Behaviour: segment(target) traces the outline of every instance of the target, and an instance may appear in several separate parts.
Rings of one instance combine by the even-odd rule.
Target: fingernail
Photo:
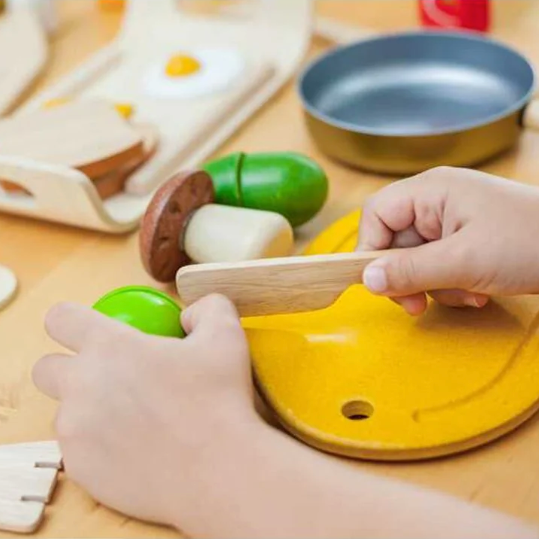
[[[467,296],[464,301],[464,304],[469,307],[477,308],[481,308],[485,306],[488,300],[488,298],[480,298],[474,295],[470,296]]]
[[[388,282],[386,272],[383,267],[375,266],[371,266],[366,268],[363,274],[363,283],[371,292],[380,294],[385,292],[388,288]]]

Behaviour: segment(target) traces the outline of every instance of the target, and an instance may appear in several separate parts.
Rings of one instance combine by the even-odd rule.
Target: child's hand
[[[52,309],[46,320],[47,331],[52,338],[75,353],[74,357],[56,354],[42,358],[34,368],[34,379],[37,387],[60,402],[56,426],[67,474],[101,502],[130,515],[172,525],[179,519],[188,526],[190,518],[200,512],[199,504],[208,496],[206,491],[232,463],[238,446],[244,445],[254,423],[261,423],[254,410],[248,345],[234,307],[223,297],[211,295],[183,313],[182,323],[189,336],[183,340],[149,336],[87,308],[65,303]]]
[[[438,537],[497,538],[539,538],[537,531],[519,521],[441,494],[369,474],[306,447],[262,423],[254,411],[248,348],[236,311],[226,299],[212,295],[185,311],[181,321],[189,336],[183,340],[152,337],[90,309],[69,304],[56,307],[47,316],[47,329],[52,338],[75,352],[75,356],[53,355],[40,359],[34,370],[34,380],[39,389],[60,401],[56,427],[67,473],[98,501],[131,516],[174,526],[193,537],[283,538],[372,537],[434,538]]]
[[[471,170],[441,167],[393,184],[373,196],[364,207],[360,228],[360,244],[358,249],[369,251],[403,246],[401,251],[378,260],[370,265],[364,273],[364,284],[374,293],[390,297],[400,304],[411,314],[420,314],[426,309],[426,292],[439,302],[452,306],[482,307],[486,304],[490,295],[513,295],[539,292],[539,189]]]

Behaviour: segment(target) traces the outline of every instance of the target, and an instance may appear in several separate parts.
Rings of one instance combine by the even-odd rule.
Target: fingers
[[[363,208],[360,226],[360,238],[358,249],[363,250],[379,250],[389,248],[396,240],[397,246],[411,246],[409,240],[404,241],[405,245],[399,245],[397,234],[409,229],[415,231],[416,235],[415,244],[426,241],[432,241],[440,238],[442,234],[444,209],[448,194],[448,186],[452,178],[447,175],[455,176],[455,171],[432,169],[414,177],[396,182],[378,192],[367,201]]]
[[[451,307],[471,307],[479,309],[485,307],[489,301],[489,297],[485,295],[469,292],[462,290],[440,290],[429,292],[429,295],[437,302],[443,305]],[[428,304],[427,298],[425,293],[420,293],[407,296],[397,297],[391,298],[391,300],[401,306],[409,314],[413,316],[418,316],[422,314],[426,311]]]
[[[401,249],[370,264],[364,271],[363,280],[366,287],[373,293],[393,297],[407,296],[431,290],[452,289],[456,288],[469,289],[473,280],[465,256],[459,232],[449,238],[429,243],[410,249]]]
[[[388,248],[391,244],[393,239],[393,230],[390,229],[377,214],[373,207],[367,204],[364,208],[361,217],[359,228],[359,241],[356,250],[364,251],[381,250]]]
[[[454,290],[439,290],[430,292],[429,295],[436,301],[444,305],[452,307],[462,307],[483,308],[489,302],[489,297],[485,295],[456,289]]]
[[[415,220],[414,200],[409,189],[404,188],[408,182],[403,181],[392,184],[368,199],[363,208],[360,226],[360,248],[366,250],[378,250],[388,248],[393,238],[393,233],[405,230],[413,225]]]
[[[412,226],[400,232],[395,233],[391,243],[390,248],[407,248],[416,247],[425,243],[425,239],[418,233],[416,229]]]
[[[70,303],[63,303],[57,305],[50,309],[45,318],[45,327],[47,332],[50,337],[63,346],[75,352],[79,352],[85,344],[93,339],[99,338],[108,335],[120,325],[120,322],[107,317],[96,311],[88,307]]]
[[[428,305],[427,298],[425,293],[420,293],[407,296],[391,298],[394,302],[403,307],[405,311],[409,314],[413,316],[418,316],[422,314],[426,311]]]
[[[69,376],[73,367],[73,358],[67,355],[61,354],[51,354],[40,359],[35,365],[32,372],[32,378],[35,385],[40,391],[51,398],[58,400],[60,399],[67,382]]]
[[[191,306],[182,313],[182,325],[191,338],[196,338],[205,339],[209,342],[216,337],[225,338],[240,336],[243,340],[245,337],[236,308],[227,298],[221,295],[213,294],[206,297]]]

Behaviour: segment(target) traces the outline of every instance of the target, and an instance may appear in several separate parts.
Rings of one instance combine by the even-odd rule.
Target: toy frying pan
[[[354,254],[359,216],[357,212],[337,222],[315,240],[304,257],[243,264],[192,267],[178,272],[179,297],[188,302],[204,292],[224,291],[237,301],[242,314],[281,313],[285,314],[244,318],[242,323],[248,335],[256,382],[260,392],[285,429],[308,444],[331,453],[372,460],[418,460],[461,452],[496,439],[519,426],[539,409],[539,321],[536,308],[523,298],[494,301],[484,309],[453,309],[431,304],[426,314],[419,318],[409,316],[401,308],[384,298],[373,296],[359,284],[363,266],[381,253]],[[246,289],[251,298],[239,300]]]
[[[384,35],[366,35],[358,41],[336,48],[314,60],[300,77],[298,89],[304,108],[307,125],[315,142],[328,156],[351,165],[381,173],[400,174],[415,173],[438,165],[469,166],[478,164],[513,146],[518,140],[522,127],[539,129],[539,104],[532,100],[535,83],[534,71],[529,61],[512,48],[486,37],[462,32],[436,31],[413,31]],[[346,41],[362,36],[361,30],[356,32],[345,26],[339,32],[339,24],[326,24],[318,23],[317,31],[326,37]]]

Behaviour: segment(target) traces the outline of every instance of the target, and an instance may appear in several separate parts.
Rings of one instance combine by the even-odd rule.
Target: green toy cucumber
[[[232,154],[204,165],[203,169],[211,176],[215,191],[215,203],[271,211],[281,214],[295,227],[302,225],[314,217],[322,208],[328,196],[328,180],[320,166],[306,156],[291,152],[275,152],[246,154],[241,152]]]
[[[159,336],[183,338],[185,334],[180,322],[181,308],[167,295],[150,287],[140,286],[128,286],[113,290],[104,296],[95,303],[93,308],[103,314],[128,324],[145,333]]]

